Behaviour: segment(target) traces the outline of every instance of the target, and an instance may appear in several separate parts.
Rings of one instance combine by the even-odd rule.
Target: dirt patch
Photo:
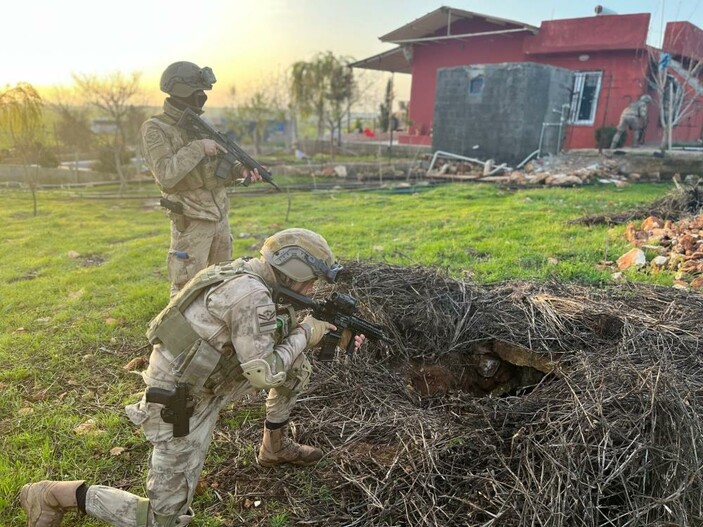
[[[97,267],[101,266],[105,263],[106,259],[102,256],[98,255],[88,255],[84,256],[77,257],[81,267]]]
[[[8,283],[14,283],[18,282],[31,280],[35,279],[40,276],[41,276],[41,272],[38,270],[28,270],[23,274],[19,276],[8,279]]]

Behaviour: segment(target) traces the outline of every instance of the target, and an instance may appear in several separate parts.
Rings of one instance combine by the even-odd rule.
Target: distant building
[[[92,132],[96,134],[115,134],[118,128],[115,120],[111,119],[102,118],[98,118],[93,120],[90,127]]]
[[[530,64],[551,66],[572,72],[564,89],[568,95],[565,108],[557,106],[546,112],[527,112],[529,118],[544,120],[533,124],[532,147],[537,147],[543,122],[558,124],[563,115],[563,136],[558,142],[564,149],[595,148],[595,132],[597,128],[616,125],[623,108],[647,92],[657,101],[655,89],[649,79],[653,68],[658,66],[650,57],[650,52],[661,51],[646,45],[650,13],[604,16],[605,12],[590,17],[544,21],[537,27],[514,21],[447,7],[441,7],[381,37],[380,41],[398,44],[397,48],[354,63],[353,67],[408,74],[412,75],[409,108],[410,129],[397,135],[400,143],[433,145],[433,133],[445,126],[445,132],[455,132],[437,121],[439,116],[453,116],[456,128],[456,115],[479,99],[466,96],[490,91],[492,79],[502,78],[492,67],[488,77],[484,66],[497,65],[519,72],[519,65],[534,69]],[[699,94],[703,94],[701,79],[687,73],[687,64],[703,58],[703,31],[689,22],[668,22],[662,47],[671,57],[669,68],[671,80],[679,87],[685,82]],[[495,122],[490,115],[505,113],[505,107],[516,113],[515,119],[524,119],[515,102],[529,104],[532,95],[542,101],[544,84],[523,72],[519,75],[520,89],[527,90],[514,100],[491,100],[492,113],[487,107],[479,114],[473,110],[472,116],[481,115],[484,132]],[[695,144],[703,134],[703,103],[695,98],[693,106],[673,131],[673,141]],[[650,106],[649,124],[645,134],[645,143],[659,144],[663,131],[659,123],[659,106],[656,102]],[[448,70],[459,68],[461,81],[449,81]],[[476,136],[466,136],[465,143],[468,149]],[[504,115],[495,115],[496,120],[504,119]]]

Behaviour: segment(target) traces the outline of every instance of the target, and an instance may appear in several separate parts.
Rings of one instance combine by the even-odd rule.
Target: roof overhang
[[[412,50],[414,44],[426,44],[448,40],[465,39],[473,37],[489,36],[527,31],[534,34],[538,32],[538,28],[521,22],[498,18],[474,12],[461,10],[443,6],[381,37],[382,42],[398,44],[399,47],[353,63],[350,67],[411,74]],[[452,32],[453,25],[459,21],[473,19],[482,20],[496,27],[496,29],[468,32],[464,31]]]
[[[404,52],[403,47],[396,48],[350,64],[350,67],[357,68],[411,74],[411,65]]]
[[[383,42],[398,43],[435,36],[439,30],[446,28],[446,32],[442,36],[452,36],[452,24],[460,20],[480,19],[490,23],[501,29],[521,29],[537,33],[539,28],[521,22],[494,17],[474,12],[451,8],[443,6],[379,38]]]

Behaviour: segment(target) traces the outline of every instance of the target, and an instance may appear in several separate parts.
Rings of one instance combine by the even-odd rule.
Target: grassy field
[[[141,377],[122,368],[132,359],[148,355],[144,331],[149,320],[163,308],[169,296],[165,265],[169,226],[155,195],[127,199],[75,198],[59,192],[39,194],[39,214],[34,218],[30,194],[0,192],[0,363],[0,526],[18,527],[25,522],[16,498],[22,483],[40,479],[81,479],[118,486],[141,494],[148,447],[137,430],[125,420],[122,407],[140,397]],[[614,260],[629,248],[621,227],[567,225],[567,221],[584,215],[625,210],[663,196],[671,187],[667,184],[632,185],[620,190],[608,185],[573,189],[500,190],[491,185],[449,184],[412,193],[389,190],[358,192],[332,191],[233,196],[231,216],[235,255],[255,255],[264,238],[280,229],[296,226],[316,230],[325,236],[341,260],[362,259],[410,266],[419,264],[445,269],[452,275],[487,283],[513,279],[540,281],[551,278],[600,285],[611,282],[612,271],[598,268],[600,260]],[[672,274],[627,273],[629,279],[671,285]],[[194,525],[225,525],[221,519],[200,515]],[[206,468],[228,454],[215,444]],[[196,507],[201,510],[215,498],[207,494],[197,497]],[[285,511],[271,517],[270,525],[285,525]],[[71,516],[63,525],[95,525]]]

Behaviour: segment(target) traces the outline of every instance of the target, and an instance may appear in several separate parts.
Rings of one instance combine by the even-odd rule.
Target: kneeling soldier
[[[27,514],[29,527],[57,527],[66,511],[79,510],[92,517],[120,527],[171,527],[187,525],[194,515],[190,507],[218,416],[223,406],[257,390],[268,390],[263,438],[257,457],[258,463],[266,467],[282,464],[307,465],[319,461],[323,452],[316,447],[298,444],[288,436],[288,419],[298,396],[308,385],[311,368],[304,351],[317,345],[327,331],[336,327],[308,316],[297,326],[294,312],[279,315],[274,299],[274,288],[280,285],[302,294],[309,294],[316,279],[334,282],[341,268],[323,237],[306,229],[286,229],[266,239],[258,259],[241,259],[208,267],[196,275],[151,323],[147,335],[154,346],[147,370],[142,374],[147,387],[140,402],[125,407],[129,420],[140,426],[153,447],[146,482],[148,499],[117,489],[100,485],[88,485],[83,481],[44,481],[23,486],[19,499]],[[364,340],[361,334],[355,341],[357,348]]]

